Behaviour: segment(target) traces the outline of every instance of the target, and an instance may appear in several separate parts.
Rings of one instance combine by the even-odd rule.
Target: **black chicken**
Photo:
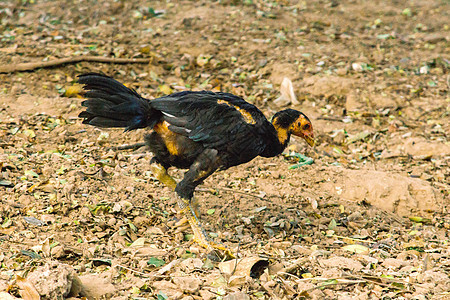
[[[192,227],[195,241],[209,250],[217,249],[226,250],[222,245],[215,243],[208,238],[200,224],[193,200],[194,189],[216,170],[223,170],[249,161],[258,156],[271,157],[281,154],[288,144],[291,134],[301,137],[310,145],[314,145],[313,127],[308,117],[299,111],[291,109],[283,110],[275,114],[270,123],[257,107],[230,93],[202,91],[198,92],[184,91],[152,100],[144,99],[135,91],[126,87],[117,81],[105,75],[91,73],[79,76],[79,82],[84,85],[86,101],[81,104],[87,109],[78,115],[83,119],[83,123],[99,127],[123,127],[126,131],[142,128],[154,129],[146,138],[146,143],[154,155],[151,162],[152,170],[160,181],[174,189],[178,197],[178,205]],[[188,170],[178,184],[165,171],[172,166]]]

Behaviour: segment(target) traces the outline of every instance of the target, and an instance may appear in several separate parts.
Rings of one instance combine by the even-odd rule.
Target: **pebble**
[[[176,286],[184,292],[187,293],[192,294],[196,293],[199,289],[202,282],[202,280],[196,278],[188,277],[174,277],[173,280]]]

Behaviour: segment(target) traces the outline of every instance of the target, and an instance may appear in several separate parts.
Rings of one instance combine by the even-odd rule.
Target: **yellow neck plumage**
[[[290,137],[289,128],[287,128],[281,127],[277,122],[276,124],[276,120],[274,120],[273,123],[273,125],[277,133],[278,139],[280,143],[280,144],[285,145],[288,141],[289,135]]]

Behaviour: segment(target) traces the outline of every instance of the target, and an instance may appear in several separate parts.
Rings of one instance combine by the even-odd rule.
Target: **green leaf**
[[[152,8],[148,8],[148,15],[149,13],[150,17],[154,17],[156,14],[154,9]]]
[[[159,292],[157,295],[157,300],[164,300],[168,299],[168,297],[164,292],[160,291]]]
[[[112,263],[111,259],[95,258],[97,259],[92,259],[92,262],[94,266],[103,266],[101,265],[111,266],[112,264]]]
[[[330,279],[328,280],[327,280],[319,284],[320,288],[323,288],[329,285],[335,285],[339,283],[337,279]]]
[[[418,223],[422,223],[427,224],[431,223],[431,219],[419,217],[417,216],[412,216],[408,218],[413,222]]]
[[[377,34],[377,39],[380,39],[385,40],[391,37],[391,35],[389,34],[379,34],[378,36]]]
[[[202,269],[206,269],[210,270],[214,269],[214,265],[210,259],[208,258],[207,258],[204,263],[202,267]]]
[[[160,91],[166,95],[168,95],[172,93],[172,90],[169,85],[160,85],[159,88]]]
[[[6,218],[2,225],[1,224],[1,228],[7,228],[12,225],[12,220],[10,218]]]
[[[13,187],[14,185],[11,181],[5,180],[0,180],[0,186]]]
[[[27,176],[35,177],[39,177],[39,175],[35,172],[32,170],[28,170],[23,173]]]
[[[53,242],[51,245],[50,243],[50,249],[51,249],[55,247],[60,244],[60,243],[56,241],[57,242]]]
[[[61,175],[65,173],[68,168],[64,166],[61,166],[56,172],[57,175]]]
[[[217,288],[222,287],[226,287],[228,284],[224,277],[221,275],[218,276],[218,277],[213,280],[210,284],[211,287],[215,287]]]
[[[353,244],[351,245],[347,245],[342,247],[342,249],[350,252],[358,254],[363,253],[367,253],[369,252],[369,248],[365,246],[357,244]]]
[[[215,209],[209,209],[208,211],[207,209],[207,214],[210,215],[214,214],[215,213]]]
[[[410,8],[406,8],[402,11],[402,15],[409,17],[413,16],[412,15],[412,12]]]
[[[374,22],[374,25],[378,26],[379,25],[382,23],[382,20],[378,18],[378,20],[377,18]]]
[[[358,141],[363,140],[368,137],[371,133],[368,131],[363,131],[359,133],[349,137],[347,141],[347,144],[350,144]]]
[[[305,165],[310,165],[314,163],[314,161],[313,159],[298,153],[294,152],[290,152],[287,156],[288,157],[293,157],[298,158],[298,163],[289,167],[289,169],[295,169]]]
[[[191,258],[195,258],[196,256],[195,254],[189,251],[187,251],[181,255],[180,258],[184,259]]]
[[[330,222],[328,226],[329,229],[332,230],[335,228],[336,228],[337,224],[334,218],[330,221]]]
[[[165,265],[165,261],[156,257],[152,257],[147,261],[147,265],[151,265],[155,267],[160,267],[164,265]]]
[[[129,246],[132,247],[143,247],[145,243],[145,238],[142,237],[137,239]]]
[[[23,250],[21,250],[21,253],[24,255],[31,257],[33,259],[41,259],[42,257],[37,253],[33,251]]]
[[[256,208],[252,211],[255,212],[257,213],[262,211],[266,209],[268,207],[265,206],[260,207]]]

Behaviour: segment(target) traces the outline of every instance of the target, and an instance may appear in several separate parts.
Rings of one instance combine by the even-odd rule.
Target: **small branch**
[[[406,222],[402,219],[393,213],[386,211],[382,211],[382,213],[392,218],[401,225],[404,225]]]
[[[336,235],[332,235],[332,237],[336,237],[337,238],[350,240],[363,243],[367,243],[376,244],[376,242],[367,240],[360,239],[348,237]]]
[[[323,120],[332,121],[343,122],[342,117],[333,117],[321,116],[315,119],[319,120]]]
[[[270,286],[269,283],[264,283],[266,284],[261,284],[262,287],[267,293],[270,297],[270,299],[278,300],[282,299],[276,295],[274,291]]]
[[[341,285],[349,285],[353,284],[366,283],[366,281],[364,280],[351,280],[341,279],[337,279],[336,278],[337,282],[326,283],[326,284],[316,286],[307,290],[306,291],[306,292],[310,292],[316,289],[324,289],[332,286]]]
[[[411,282],[407,282],[403,280],[395,278],[382,278],[377,276],[369,275],[358,275],[354,276],[350,276],[357,279],[364,280],[375,283],[380,285],[384,284],[389,287],[392,287],[391,284],[394,283],[406,285],[411,285],[416,286],[419,284]],[[389,282],[386,284],[378,281],[384,281]]]
[[[301,279],[297,276],[294,275],[294,274],[282,272],[283,271],[278,271],[276,275],[281,277],[280,275],[285,275],[286,277],[290,277],[289,276],[294,278],[295,279],[299,281],[301,281]]]
[[[238,260],[240,249],[240,242],[239,242],[236,256],[235,260],[236,259],[234,268],[231,274],[232,277],[235,273],[238,263],[239,263]]]
[[[147,278],[151,277],[149,275],[149,274],[144,273],[133,269],[122,265],[120,265],[118,264],[113,266],[120,268],[133,272]]]
[[[241,246],[242,248],[243,249],[244,249],[254,246],[258,244],[259,243],[255,241],[251,241],[253,242],[250,242]],[[240,244],[240,239],[239,242]]]
[[[27,63],[11,64],[3,66],[0,66],[0,73],[12,73],[20,71],[31,71],[40,68],[46,68],[53,67],[66,64],[72,64],[82,62],[89,62],[112,63],[122,64],[133,63],[148,63],[152,60],[149,58],[116,58],[97,56],[78,56],[72,57],[59,59],[48,61],[35,62]]]
[[[110,147],[106,149],[108,150],[128,150],[132,149],[133,150],[143,147],[147,145],[145,142],[141,142],[143,143],[137,143],[128,145],[116,146]]]
[[[281,277],[284,277],[291,272],[299,268],[305,264],[307,261],[308,263],[308,258],[302,258],[297,260],[293,262],[293,264],[280,270],[281,271],[277,272],[277,275]]]
[[[429,116],[430,113],[435,112],[441,110],[445,110],[445,107],[443,106],[439,106],[439,107],[432,109],[424,111],[423,113],[419,115],[416,119],[419,120],[423,117],[425,116]]]
[[[224,211],[232,204],[234,203],[235,199],[233,199],[235,197],[231,197],[232,199],[231,199],[223,206],[218,210],[217,216],[221,216]],[[216,224],[219,224],[220,220],[220,218],[218,218]]]
[[[236,193],[252,197],[258,198],[262,200],[268,200],[264,197],[250,193],[245,192],[233,189],[220,187],[211,187],[209,188],[199,188],[195,189],[198,191],[205,192],[211,192],[211,190],[225,191],[230,192]],[[282,197],[276,196],[274,197],[278,197],[280,198]]]

